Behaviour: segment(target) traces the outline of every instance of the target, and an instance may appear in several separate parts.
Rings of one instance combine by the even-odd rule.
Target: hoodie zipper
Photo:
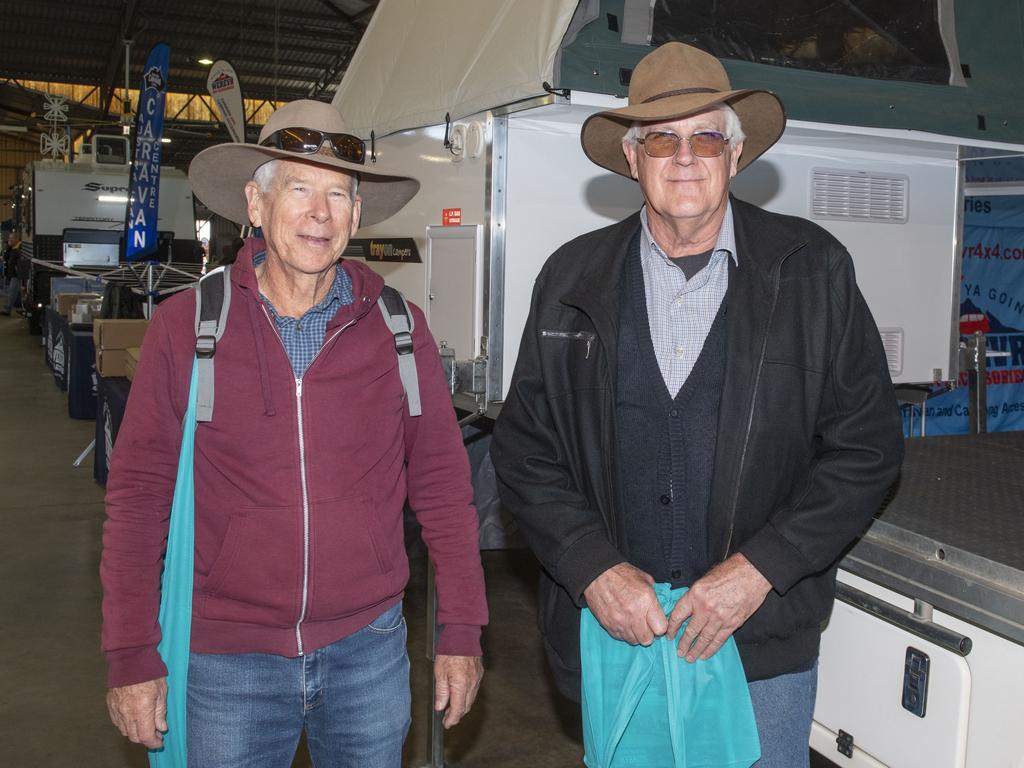
[[[295,377],[296,393],[296,405],[300,474],[303,514],[303,581],[300,614],[294,627],[298,656],[304,656],[304,647],[301,629],[302,622],[305,620],[308,604],[310,535],[309,502],[306,467],[302,397],[303,377]],[[307,372],[326,347],[344,330],[355,323],[354,319],[339,328],[325,341],[306,367]],[[275,324],[261,300],[261,308],[287,355],[287,350]]]
[[[733,496],[730,508],[729,525],[725,551],[725,557],[729,556],[734,532],[736,513],[743,469],[751,435],[756,400],[764,364],[766,357],[769,331],[777,304],[781,277],[781,270],[784,262],[807,243],[801,243],[782,257],[776,266],[773,275],[773,288],[772,299],[761,345],[756,373],[749,403],[748,416],[733,492]]]

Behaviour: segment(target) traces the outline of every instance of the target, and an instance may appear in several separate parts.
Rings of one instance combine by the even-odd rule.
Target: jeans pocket
[[[395,631],[404,626],[405,621],[402,609],[403,605],[401,600],[395,605],[388,609],[367,625],[367,629],[380,634],[387,634]]]

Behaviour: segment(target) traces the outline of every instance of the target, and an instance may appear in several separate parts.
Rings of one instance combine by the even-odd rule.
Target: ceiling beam
[[[334,3],[329,0],[317,0],[321,5],[329,9],[330,11],[350,24],[354,21],[353,17],[341,9],[334,5]]]
[[[102,118],[108,117],[114,90],[114,79],[116,75],[119,61],[124,58],[124,41],[131,38],[134,30],[139,4],[138,0],[125,0],[126,6],[123,13],[121,25],[117,36],[111,45],[101,86],[100,106]],[[126,80],[129,73],[125,73]]]

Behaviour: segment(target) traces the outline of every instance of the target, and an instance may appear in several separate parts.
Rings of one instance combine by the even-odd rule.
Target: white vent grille
[[[811,213],[814,218],[897,223],[906,223],[908,211],[909,177],[903,175],[818,168],[812,170],[812,186]]]
[[[902,328],[880,328],[880,333],[887,361],[890,376],[895,377],[901,374],[903,369],[903,350],[904,332]]]

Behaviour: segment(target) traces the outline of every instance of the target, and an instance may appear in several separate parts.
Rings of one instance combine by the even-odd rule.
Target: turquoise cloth
[[[168,537],[161,586],[161,600],[158,618],[162,636],[157,648],[167,668],[167,730],[161,749],[148,751],[150,768],[187,768],[187,746],[186,701],[190,644],[194,558],[194,442],[196,423],[197,366],[194,361],[189,392],[188,406],[183,426],[178,468],[171,510]]]
[[[720,650],[708,660],[690,663],[676,655],[678,638],[659,637],[648,647],[631,645],[611,637],[588,609],[583,609],[581,621],[582,694],[585,764],[590,768],[749,768],[760,756],[759,739],[745,675],[734,640],[730,637]],[[667,616],[687,588],[672,590],[668,584],[655,584],[655,592]]]

